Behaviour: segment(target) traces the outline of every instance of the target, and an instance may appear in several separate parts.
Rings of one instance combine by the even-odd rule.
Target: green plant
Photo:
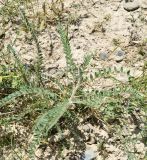
[[[92,55],[85,56],[83,64],[81,66],[77,66],[73,60],[70,45],[67,34],[63,26],[59,23],[58,27],[58,31],[60,35],[63,46],[67,67],[65,71],[66,78],[71,82],[68,86],[64,86],[57,77],[56,79],[50,77],[50,86],[47,86],[43,80],[41,71],[42,59],[41,53],[39,49],[39,45],[35,33],[30,24],[25,16],[25,12],[21,11],[23,19],[32,35],[33,38],[36,44],[37,52],[37,58],[34,75],[34,80],[30,81],[32,73],[32,71],[26,72],[22,63],[19,59],[15,51],[11,45],[8,45],[8,51],[13,54],[13,56],[17,65],[17,69],[21,80],[23,82],[21,86],[17,87],[16,91],[8,95],[3,97],[0,101],[0,109],[4,109],[2,113],[3,117],[0,124],[22,121],[26,114],[30,114],[31,120],[31,124],[32,129],[33,137],[28,150],[31,158],[33,159],[35,150],[45,137],[47,137],[48,133],[51,129],[55,127],[62,117],[69,117],[66,115],[76,110],[80,105],[80,108],[88,108],[95,114],[97,118],[107,123],[115,119],[121,123],[125,112],[132,112],[138,104],[144,103],[145,93],[140,90],[132,85],[123,85],[117,84],[116,87],[108,90],[106,89],[101,91],[97,90],[94,90],[90,92],[84,90],[88,82],[92,81],[96,78],[101,77],[108,78],[112,78],[111,73],[112,73],[111,69],[104,69],[100,71],[96,71],[94,76],[90,75],[90,81],[86,75],[86,70],[90,62]],[[121,95],[129,93],[130,95],[127,100],[129,105],[123,108],[123,104],[126,99]],[[13,112],[13,116],[9,114]],[[37,83],[33,83],[36,81],[37,79]],[[20,100],[22,102],[19,105]],[[22,106],[25,104],[25,108]],[[17,110],[15,109],[17,105]]]

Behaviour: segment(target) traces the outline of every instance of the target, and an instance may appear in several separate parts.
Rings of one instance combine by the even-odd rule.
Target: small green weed
[[[62,78],[58,77],[54,78],[48,77],[49,86],[44,79],[42,71],[43,58],[37,37],[36,27],[30,20],[29,21],[24,9],[19,5],[23,3],[32,3],[32,1],[19,1],[19,3],[15,0],[15,2],[11,1],[7,1],[0,12],[1,16],[7,14],[6,18],[12,19],[19,13],[22,24],[27,32],[31,33],[33,42],[35,42],[37,55],[36,60],[33,66],[33,71],[28,67],[22,63],[12,45],[7,45],[7,50],[9,54],[14,59],[14,63],[12,66],[4,65],[0,65],[0,125],[8,125],[12,123],[26,123],[31,130],[33,136],[29,146],[27,149],[31,160],[35,157],[34,153],[37,148],[42,142],[42,141],[48,137],[48,133],[55,128],[60,128],[60,121],[64,119],[70,119],[74,124],[77,114],[77,109],[84,113],[85,110],[88,110],[87,114],[92,114],[103,122],[109,126],[114,121],[124,126],[126,122],[123,115],[127,113],[132,114],[135,110],[138,107],[146,112],[147,96],[146,89],[147,91],[147,66],[145,63],[143,70],[143,75],[136,79],[130,77],[128,84],[124,84],[117,82],[116,86],[110,89],[85,91],[86,85],[98,78],[110,78],[116,81],[112,76],[113,72],[123,72],[123,67],[119,71],[116,69],[113,70],[109,68],[107,69],[98,70],[89,76],[88,78],[86,69],[87,69],[94,55],[86,55],[84,58],[84,62],[79,66],[75,63],[72,57],[72,52],[67,33],[61,23],[58,23],[57,29],[61,39],[66,60],[67,67],[64,70],[64,74],[69,84],[65,85],[61,82]],[[55,1],[50,7],[53,13],[53,18],[49,17],[46,12],[46,3],[43,7],[44,12],[43,16],[38,14],[39,22],[45,21],[40,25],[45,25],[46,21],[54,20],[57,24],[57,20],[61,20],[64,7],[62,2],[64,1]],[[70,22],[75,24],[77,17],[71,17]],[[114,40],[114,44],[119,45],[118,39]],[[110,20],[110,16],[104,18],[106,21]],[[98,24],[98,30],[104,26]],[[9,144],[4,139],[4,145]],[[60,5],[59,9],[56,5],[56,2]],[[45,27],[39,26],[40,30]]]
[[[23,120],[23,117],[27,114],[33,115],[32,120],[34,126],[32,127],[33,137],[30,146],[28,150],[31,158],[33,159],[36,148],[41,142],[43,138],[47,137],[48,133],[57,123],[63,117],[72,110],[72,106],[82,106],[85,108],[89,108],[101,119],[106,122],[109,122],[117,119],[121,124],[124,112],[132,112],[136,106],[144,103],[145,93],[141,88],[136,87],[135,81],[130,84],[132,85],[116,85],[114,89],[100,91],[94,90],[90,92],[84,92],[85,86],[88,80],[85,75],[85,71],[90,62],[92,56],[90,55],[86,56],[83,63],[80,67],[75,64],[72,57],[72,53],[69,42],[68,37],[62,25],[60,23],[58,26],[58,31],[62,42],[67,65],[66,74],[68,79],[73,81],[69,85],[65,87],[59,80],[52,79],[50,84],[54,83],[59,87],[55,87],[52,85],[49,87],[45,85],[42,79],[41,67],[42,61],[37,62],[37,66],[35,71],[35,75],[34,81],[31,82],[28,78],[31,73],[27,73],[12,46],[8,45],[8,51],[13,54],[14,57],[17,64],[17,70],[19,74],[15,74],[15,71],[13,74],[3,75],[4,72],[1,73],[1,82],[5,81],[5,79],[11,79],[11,82],[6,82],[12,87],[17,88],[16,92],[4,96],[0,101],[0,108],[4,110],[1,114],[5,114],[1,121],[1,125],[5,122],[9,123],[11,122]],[[91,77],[91,81],[97,77],[103,77],[110,76],[111,70],[103,70],[95,73],[95,77]],[[129,92],[130,96],[127,100],[127,107],[122,106],[124,100],[122,96],[123,93],[127,94]],[[20,105],[18,110],[16,112],[15,107],[18,101],[24,101],[26,107],[24,108]],[[146,74],[144,70],[144,76],[138,81],[144,81],[146,86]],[[13,118],[8,118],[7,112],[13,112]],[[18,85],[16,78],[23,82],[22,85]],[[10,103],[14,107],[7,108]],[[38,50],[38,60],[41,54]],[[30,32],[32,32],[32,37],[34,34],[30,28]],[[4,88],[5,88],[5,84],[1,84]],[[33,82],[37,80],[37,84]],[[36,40],[36,47],[38,44]]]

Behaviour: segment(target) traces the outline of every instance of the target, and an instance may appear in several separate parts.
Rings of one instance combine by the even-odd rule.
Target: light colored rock
[[[135,78],[140,77],[143,73],[143,71],[132,69],[130,71],[130,76],[134,77]]]
[[[137,10],[140,6],[139,1],[137,0],[132,1],[134,2],[126,2],[126,0],[125,0],[124,5],[124,9],[128,11],[133,11]]]
[[[127,83],[129,80],[128,75],[125,73],[118,73],[115,77],[117,80],[123,83]]]
[[[47,157],[51,154],[52,151],[51,151],[50,147],[47,147],[44,153],[44,157],[46,158]]]
[[[43,153],[42,149],[37,149],[35,152],[36,157],[40,158],[41,157]]]
[[[87,145],[86,148],[84,155],[84,160],[90,160],[97,157],[98,154],[97,149],[97,145],[95,144],[91,145]]]
[[[130,133],[131,132],[133,132],[136,128],[137,126],[133,124],[129,126]]]
[[[135,148],[138,153],[142,153],[144,151],[145,147],[143,143],[137,143],[136,145],[135,143]]]
[[[147,0],[141,0],[141,5],[140,3],[141,7],[141,8],[146,9],[147,9]]]

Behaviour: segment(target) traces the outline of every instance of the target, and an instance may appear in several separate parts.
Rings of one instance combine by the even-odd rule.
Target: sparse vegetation
[[[60,1],[52,2],[50,9],[53,13],[54,18],[48,16],[46,9],[47,5],[44,1],[43,10],[43,15],[39,12],[37,16],[39,27],[36,26],[35,21],[26,14],[26,7],[29,11],[29,5],[33,5],[34,1],[22,1],[21,0],[4,2],[0,14],[4,19],[7,18],[13,21],[19,13],[20,23],[25,28],[25,32],[31,35],[33,43],[36,49],[36,57],[32,65],[24,64],[18,53],[15,49],[14,44],[7,44],[7,49],[4,54],[1,51],[0,64],[1,62],[0,71],[0,128],[2,128],[2,132],[0,134],[0,147],[3,148],[6,146],[12,147],[17,145],[24,149],[29,159],[35,159],[35,151],[42,145],[48,143],[47,139],[55,133],[56,134],[62,132],[62,129],[69,129],[76,141],[81,135],[78,131],[77,127],[80,123],[80,118],[85,119],[90,117],[94,120],[98,121],[108,130],[109,134],[113,134],[119,136],[121,144],[124,144],[123,148],[129,159],[132,160],[136,158],[134,153],[129,150],[129,145],[134,144],[139,140],[146,141],[146,121],[147,93],[147,65],[145,62],[142,71],[142,75],[137,78],[132,77],[129,70],[126,71],[122,66],[119,70],[116,68],[109,68],[97,69],[89,73],[89,67],[94,57],[94,54],[87,54],[84,58],[83,63],[79,65],[74,61],[69,39],[68,34],[67,24],[65,24],[63,16],[64,10],[64,2]],[[47,22],[56,27],[63,49],[66,61],[66,67],[62,70],[64,77],[57,76],[44,76],[43,63],[43,56],[37,35],[40,30],[40,32],[46,28]],[[22,140],[9,132],[9,127],[13,124],[21,124],[21,126],[27,127],[29,132],[29,142]],[[95,80],[100,78],[109,79],[113,80],[115,85],[113,87],[100,89],[88,89],[90,84],[95,82]],[[120,132],[124,129],[122,128],[129,126],[130,121],[133,121],[138,124],[139,136],[133,138],[130,136],[122,136]],[[126,73],[130,80],[127,83],[123,83],[113,76],[118,73]],[[78,18],[69,14],[70,15],[68,21],[70,23],[75,24]],[[102,154],[107,157],[102,141],[100,146]],[[14,153],[18,159],[23,159],[25,158],[21,155],[14,150]],[[112,39],[115,46],[119,45],[119,39]],[[7,63],[7,57],[11,57],[11,63]],[[111,17],[106,15],[105,20],[109,21]],[[68,83],[63,83],[63,78],[65,78]],[[63,147],[68,148],[68,144],[63,144]],[[98,29],[102,27],[102,26],[98,24]],[[20,5],[25,5],[25,9]],[[59,157],[63,156],[59,152]],[[55,23],[49,23],[53,20]]]

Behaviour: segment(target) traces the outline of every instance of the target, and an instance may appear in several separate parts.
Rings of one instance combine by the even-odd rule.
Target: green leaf
[[[89,64],[92,58],[92,55],[88,54],[89,55],[84,56],[84,61],[82,65],[84,71],[86,68]]]
[[[69,70],[72,74],[75,74],[74,70],[76,69],[76,65],[75,64],[72,57],[71,49],[68,37],[66,32],[65,31],[65,30],[61,24],[59,24],[58,27],[58,31],[60,35],[61,41],[63,45],[65,57],[66,59],[66,63]]]
[[[30,156],[31,158],[34,157],[34,150],[35,150],[37,145],[40,143],[42,137],[47,136],[48,131],[55,125],[56,125],[58,121],[63,115],[67,110],[69,105],[69,101],[65,100],[66,101],[58,103],[54,108],[53,108],[48,111],[44,113],[36,120],[33,131],[33,136],[34,136],[31,145],[30,143],[29,153],[30,151]]]
[[[12,102],[17,98],[24,95],[32,94],[36,94],[40,96],[45,95],[51,98],[55,98],[56,94],[51,92],[51,91],[39,88],[30,88],[26,87],[21,89],[20,90],[13,93],[7,96],[1,100],[0,101],[0,107],[1,107],[10,103],[11,102]]]
[[[0,77],[0,83],[2,83],[2,81],[3,77],[1,75]]]

